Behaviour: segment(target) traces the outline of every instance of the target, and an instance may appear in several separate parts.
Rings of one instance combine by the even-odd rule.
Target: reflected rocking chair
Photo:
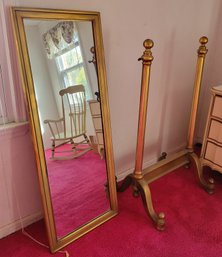
[[[52,141],[52,159],[57,160],[63,160],[72,159],[80,156],[91,150],[90,142],[86,134],[86,109],[85,90],[83,85],[75,85],[58,91],[62,101],[62,118],[55,120],[50,119],[44,120],[44,123],[48,125],[52,135],[51,139]],[[66,147],[60,147],[66,144],[71,144],[71,149],[67,149]],[[59,146],[61,149],[56,150]]]

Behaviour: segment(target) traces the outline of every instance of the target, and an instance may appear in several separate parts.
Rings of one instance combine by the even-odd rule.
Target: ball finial
[[[147,39],[143,42],[143,46],[147,49],[151,49],[153,47],[154,43],[151,39]]]
[[[165,219],[165,214],[162,212],[160,212],[158,216],[160,219]]]
[[[205,36],[204,36],[200,38],[199,42],[203,45],[207,44],[208,42],[208,38]]]

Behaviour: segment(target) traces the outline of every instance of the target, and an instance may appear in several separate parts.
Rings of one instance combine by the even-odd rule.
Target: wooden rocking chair
[[[83,85],[75,85],[59,91],[59,95],[61,96],[62,106],[62,118],[55,120],[50,119],[44,120],[44,123],[48,125],[52,135],[51,139],[52,141],[52,159],[57,160],[63,160],[72,159],[80,156],[91,150],[90,142],[86,134],[86,109],[85,90]],[[71,150],[60,148],[60,151],[55,149],[59,147],[66,144],[71,144]],[[66,152],[71,152],[71,154],[66,154]],[[59,153],[61,154],[58,156],[54,156]],[[88,145],[86,148],[86,144]]]

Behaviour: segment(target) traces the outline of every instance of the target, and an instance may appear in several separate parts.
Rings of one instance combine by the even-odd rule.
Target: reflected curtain
[[[43,41],[45,49],[47,53],[48,58],[53,58],[53,56],[57,54],[70,45],[74,42],[78,40],[76,33],[76,27],[74,22],[72,21],[65,21],[59,23],[55,26],[45,33],[43,35]]]

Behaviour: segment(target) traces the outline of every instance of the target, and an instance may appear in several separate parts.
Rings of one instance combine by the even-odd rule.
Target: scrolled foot
[[[133,188],[133,196],[136,198],[140,196],[140,193],[138,189],[137,188]]]
[[[158,158],[158,162],[159,161],[163,160],[167,158],[167,153],[166,152],[162,152],[160,157]]]
[[[156,221],[156,226],[157,230],[161,231],[165,230],[165,214],[162,212],[161,211],[158,215],[157,222]]]
[[[190,169],[191,165],[190,162],[186,164],[183,166],[187,169]]]
[[[213,178],[209,178],[208,183],[206,189],[206,190],[209,194],[213,194],[214,192],[215,184],[214,183],[214,179]]]
[[[120,186],[117,185],[117,192],[124,192],[132,183],[132,176],[130,175],[128,175],[122,182]]]
[[[137,198],[138,197],[140,196],[140,192],[136,182],[134,181],[133,180],[132,188],[133,192],[133,196]]]
[[[203,175],[203,167],[200,160],[195,153],[190,153],[189,155],[191,163],[192,161],[196,167],[197,175],[199,182],[204,189],[210,194],[213,194],[214,190],[214,182],[213,178],[210,178],[207,183]]]

